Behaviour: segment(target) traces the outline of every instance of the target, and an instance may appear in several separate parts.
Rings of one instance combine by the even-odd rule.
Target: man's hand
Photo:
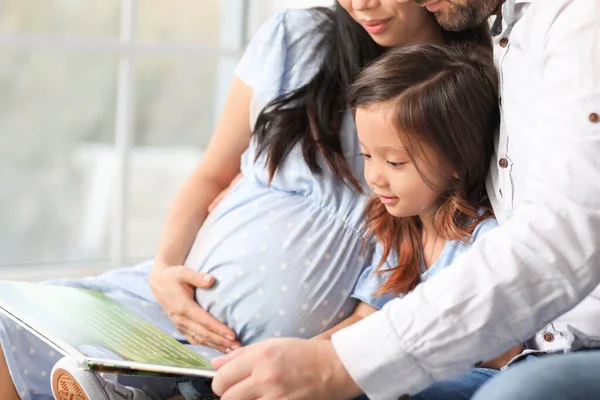
[[[212,384],[213,391],[224,400],[250,400],[265,399],[314,400],[318,399],[337,400],[352,399],[360,395],[361,391],[344,368],[329,340],[274,339],[239,349],[224,357],[213,359],[213,366],[219,370]]]
[[[184,335],[190,343],[211,347],[222,352],[228,352],[240,347],[233,330],[217,320],[199,306],[194,299],[195,288],[210,288],[214,282],[214,278],[209,275],[195,271],[184,266],[166,266],[157,264],[153,266],[149,278],[151,288],[156,299],[180,332]]]

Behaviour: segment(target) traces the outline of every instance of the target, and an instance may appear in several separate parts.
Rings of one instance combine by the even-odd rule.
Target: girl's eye
[[[359,152],[359,156],[360,156],[366,159],[370,159],[371,157],[371,155],[367,154],[361,152],[360,154]]]
[[[388,164],[393,168],[399,168],[406,164],[405,162],[392,162],[388,161]]]

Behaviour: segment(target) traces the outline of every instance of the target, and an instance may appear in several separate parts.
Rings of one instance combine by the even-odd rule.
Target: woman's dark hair
[[[315,29],[319,30],[322,38],[315,48],[326,55],[318,72],[308,83],[270,102],[260,113],[254,127],[254,132],[257,142],[257,158],[265,154],[270,180],[297,142],[301,142],[304,159],[313,174],[320,175],[323,167],[319,162],[319,152],[335,176],[360,191],[362,187],[354,176],[343,154],[340,136],[344,114],[347,109],[347,90],[363,68],[371,63],[385,52],[385,48],[376,44],[361,25],[359,24],[337,3],[333,8],[316,8],[311,11],[326,17]],[[482,26],[476,29],[460,32],[445,32],[449,43],[468,42],[480,44],[491,50],[491,39],[486,26]]]
[[[494,139],[499,126],[500,116],[498,101],[498,78],[491,54],[479,47],[424,44],[391,50],[362,73],[348,92],[351,109],[367,109],[374,105],[391,108],[394,127],[411,160],[425,181],[431,186],[431,180],[423,171],[422,165],[435,165],[425,155],[424,146],[433,149],[444,167],[439,170],[451,182],[449,188],[435,188],[445,191],[433,215],[433,225],[438,235],[445,240],[469,240],[476,226],[484,219],[492,215],[485,187],[485,181],[493,151]],[[392,217],[378,198],[371,198],[367,206],[365,227],[370,237],[376,237],[383,246],[383,255],[379,265],[379,270],[392,250],[398,255],[398,264],[390,270],[381,272],[391,273],[380,289],[380,293],[407,293],[419,283],[419,264],[422,255],[421,242],[421,223],[418,216],[406,217]]]

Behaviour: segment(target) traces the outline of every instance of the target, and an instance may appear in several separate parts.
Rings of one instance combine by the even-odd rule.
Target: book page
[[[126,360],[144,363],[187,368],[213,369],[208,361],[137,315],[100,293],[82,289],[48,285],[6,281],[0,281],[0,306],[42,335],[55,342],[63,342],[80,351],[88,357],[112,360]]]

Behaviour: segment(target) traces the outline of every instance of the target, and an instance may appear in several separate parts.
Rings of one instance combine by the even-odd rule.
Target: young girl
[[[361,301],[352,315],[332,329],[316,337],[322,339],[382,308],[390,300],[403,296],[420,283],[432,278],[443,279],[444,270],[477,239],[496,226],[486,192],[485,181],[493,150],[494,137],[499,124],[499,109],[497,99],[497,76],[490,54],[482,49],[432,45],[418,45],[390,51],[362,73],[350,90],[350,106],[354,110],[361,152],[365,160],[364,177],[373,193],[366,208],[366,229],[369,237],[376,241],[373,262],[362,274],[351,296]],[[457,380],[437,384],[412,399],[468,399],[482,383],[494,374],[496,370],[479,368]],[[485,365],[498,367],[520,349],[516,349],[504,356]]]

